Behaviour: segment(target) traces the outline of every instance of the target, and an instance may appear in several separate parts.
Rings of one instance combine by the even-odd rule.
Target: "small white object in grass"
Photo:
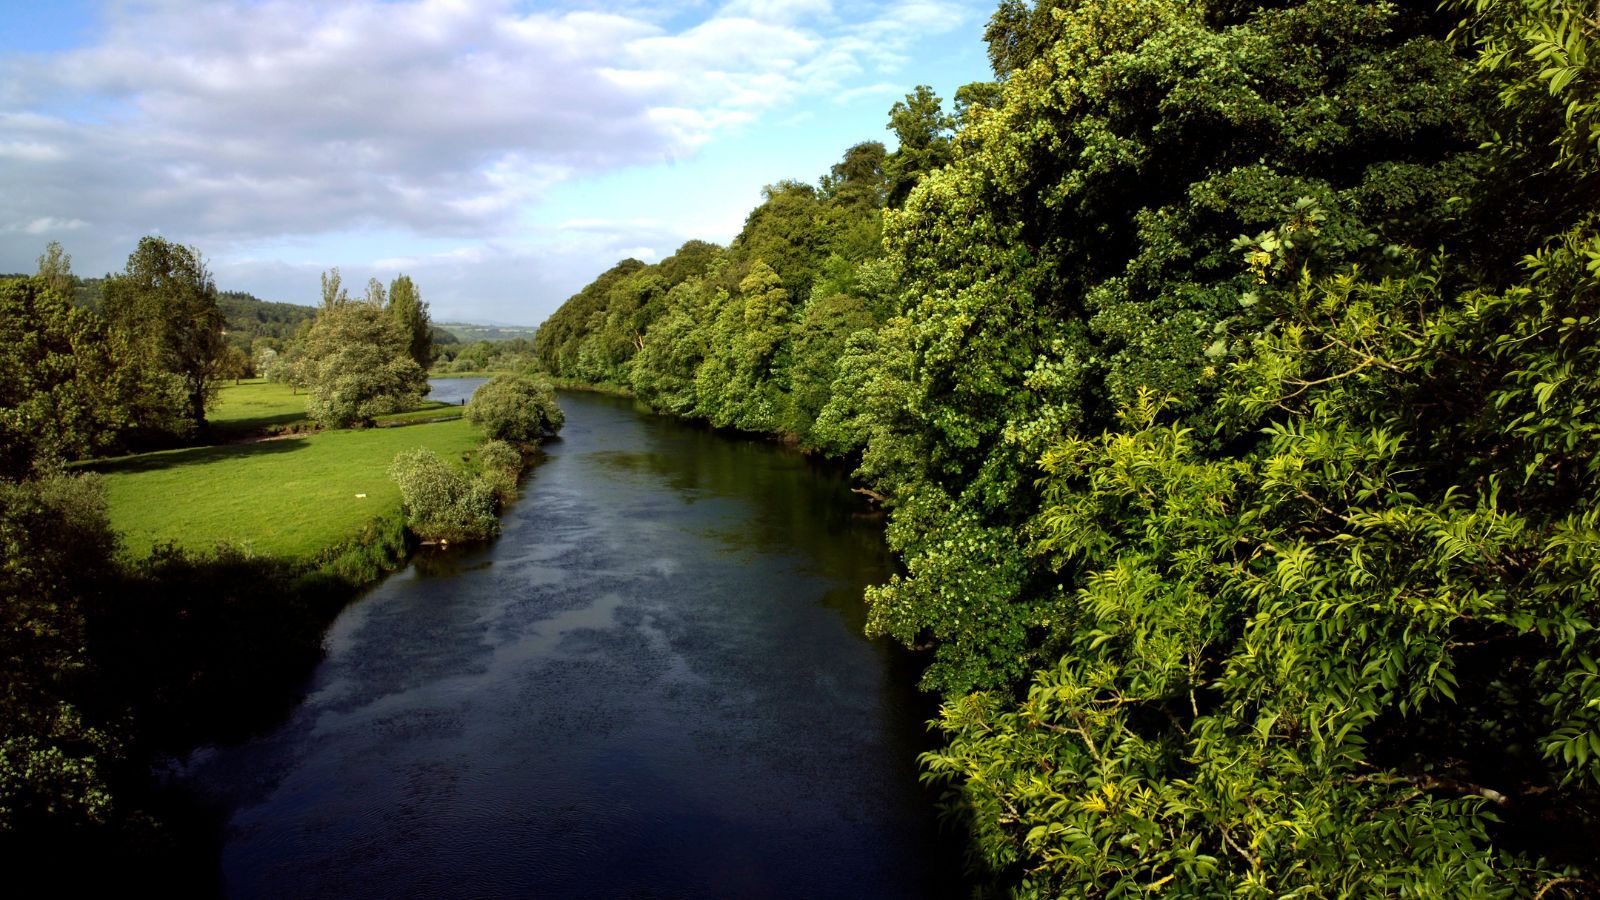
[[[358,493],[354,496],[358,499],[366,499],[368,494],[364,493]]]

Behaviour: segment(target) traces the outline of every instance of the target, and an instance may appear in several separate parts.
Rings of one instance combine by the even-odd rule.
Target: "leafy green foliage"
[[[324,305],[299,346],[298,373],[309,387],[308,414],[319,423],[330,427],[369,426],[377,416],[414,407],[427,389],[426,372],[411,358],[411,335],[379,304],[362,301],[337,300],[338,288],[334,281],[335,302]],[[295,384],[294,373],[287,380]]]
[[[109,334],[104,322],[94,313],[75,307],[36,277],[0,285],[0,478],[20,479],[65,460],[81,458],[113,448],[134,417],[140,385],[136,374],[126,363],[128,355],[120,336]]]
[[[229,335],[241,334],[253,340],[266,338],[285,342],[294,337],[297,331],[315,319],[316,308],[295,304],[264,301],[248,293],[239,291],[219,291],[218,306],[223,314]]]
[[[953,116],[923,87],[890,111],[901,148],[882,157],[859,145],[820,184],[776,184],[738,238],[697,276],[663,287],[651,266],[614,270],[559,312],[568,355],[540,357],[552,373],[628,385],[654,407],[728,426],[791,435],[803,446],[859,460],[858,475],[892,510],[887,534],[903,571],[868,593],[869,630],[933,652],[923,683],[946,694],[939,725],[948,742],[923,760],[974,837],[974,862],[1001,888],[1021,896],[1575,896],[1599,888],[1600,718],[1599,460],[1600,108],[1593,8],[1567,0],[1455,0],[1446,7],[1345,1],[1005,0],[986,31],[997,80],[958,88]],[[656,310],[632,323],[636,351],[609,332],[611,307]]]
[[[107,520],[103,494],[92,479],[55,476],[41,480],[15,483],[0,480],[0,686],[0,836],[7,832],[105,822],[113,807],[105,772],[121,751],[117,736],[87,705],[93,695],[82,649],[87,639],[86,609],[96,602],[110,572],[115,544]]]
[[[521,450],[506,441],[489,439],[478,448],[476,456],[479,469],[479,479],[493,491],[498,504],[502,507],[515,498],[518,479],[523,469],[523,455]]]
[[[388,311],[408,337],[408,354],[425,372],[432,363],[433,351],[432,325],[428,313],[428,304],[422,300],[420,291],[409,276],[401,274],[392,281],[388,291]]]
[[[481,428],[490,439],[527,444],[536,443],[558,432],[564,422],[564,416],[549,383],[518,375],[499,375],[479,387],[467,405],[466,419]]]
[[[218,377],[217,366],[223,355],[223,315],[219,308],[217,288],[197,249],[172,243],[158,236],[145,236],[128,259],[125,271],[107,280],[102,289],[101,309],[114,330],[122,335],[140,363],[175,380],[184,404],[178,412],[194,427],[204,427],[206,405],[214,394]],[[166,427],[159,421],[160,407],[155,405],[145,418],[156,420],[154,427]]]
[[[391,476],[399,486],[407,527],[421,539],[449,542],[484,540],[499,532],[495,486],[483,480],[471,478],[446,462],[430,450],[420,448],[398,454],[391,468]]]
[[[51,241],[47,244],[45,252],[38,258],[37,276],[44,285],[58,296],[69,300],[73,299],[76,281],[71,271],[71,257],[58,241]]]
[[[887,127],[896,133],[898,147],[883,166],[889,182],[886,200],[891,207],[899,208],[922,177],[948,163],[952,157],[952,134],[957,120],[943,111],[943,103],[928,85],[921,85],[891,108]]]

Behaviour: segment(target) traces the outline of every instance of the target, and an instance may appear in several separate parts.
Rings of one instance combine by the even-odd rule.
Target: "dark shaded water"
[[[222,862],[229,892],[240,896],[927,897],[954,891],[953,854],[937,840],[929,798],[917,784],[915,762],[928,710],[910,687],[915,675],[898,651],[862,637],[861,588],[888,572],[880,528],[841,476],[768,444],[728,438],[636,411],[630,400],[563,392],[567,427],[526,481],[499,540],[484,549],[424,556],[346,610],[328,632],[328,652],[303,703],[279,729],[239,747],[197,753],[184,775],[189,786],[230,812]]]
[[[428,378],[430,390],[425,399],[429,400],[458,404],[470,399],[475,390],[490,379],[481,377],[469,378]]]

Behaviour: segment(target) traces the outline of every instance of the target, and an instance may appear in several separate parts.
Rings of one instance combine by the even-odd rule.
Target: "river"
[[[428,379],[429,391],[426,400],[437,401],[458,405],[471,398],[477,389],[490,379],[483,377],[444,377]]]
[[[926,897],[958,893],[954,852],[939,839],[930,799],[915,777],[930,709],[912,687],[916,672],[900,650],[863,637],[862,588],[889,573],[880,524],[841,474],[769,443],[725,436],[640,411],[630,400],[563,391],[566,428],[530,472],[497,540],[478,549],[425,553],[347,608],[329,629],[326,654],[301,703],[280,726],[238,746],[200,750],[185,766],[184,782],[226,818],[222,866],[227,891],[235,896]]]

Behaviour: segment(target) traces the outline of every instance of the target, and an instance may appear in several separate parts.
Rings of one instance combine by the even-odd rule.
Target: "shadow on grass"
[[[228,462],[260,455],[288,453],[303,449],[307,445],[303,439],[287,438],[250,443],[203,446],[150,453],[95,462],[84,466],[84,470],[106,474],[159,471],[193,465],[204,465],[221,462]]]
[[[236,435],[262,431],[273,426],[284,425],[307,420],[307,414],[303,411],[292,412],[221,421],[211,421],[210,426],[211,431],[224,435]]]

